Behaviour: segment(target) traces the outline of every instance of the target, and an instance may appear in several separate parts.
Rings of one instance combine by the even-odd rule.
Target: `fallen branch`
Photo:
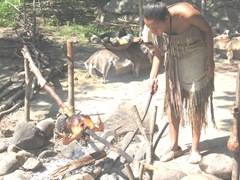
[[[15,102],[20,99],[24,97],[24,89],[23,89],[19,91],[11,97],[6,101],[4,101],[0,107],[0,112],[4,111],[13,105],[14,103]]]
[[[68,164],[52,172],[49,176],[54,179],[58,178],[58,176],[62,176],[68,172],[87,165],[93,164],[95,161],[103,158],[106,157],[106,152],[104,151],[99,151],[83,157]]]
[[[23,106],[24,105],[24,101],[22,100],[21,100],[9,109],[5,111],[0,112],[0,120],[4,117],[2,116],[9,114],[13,112],[17,109]]]

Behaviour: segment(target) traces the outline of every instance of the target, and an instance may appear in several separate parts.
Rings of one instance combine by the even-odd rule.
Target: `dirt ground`
[[[91,116],[94,121],[96,118],[96,114],[99,113],[107,128],[112,130],[116,130],[123,133],[131,130],[136,127],[132,119],[131,106],[136,105],[141,110],[145,108],[149,94],[147,86],[147,80],[149,76],[150,69],[141,70],[139,78],[134,78],[130,73],[117,77],[109,77],[107,83],[103,84],[99,78],[89,76],[86,72],[83,62],[89,57],[99,48],[104,48],[100,45],[91,43],[86,44],[74,43],[74,63],[76,75],[75,82],[75,106],[76,112],[80,111]],[[201,137],[200,146],[201,154],[206,155],[212,153],[220,153],[233,156],[228,150],[226,144],[232,129],[232,115],[229,109],[234,106],[236,91],[236,87],[237,65],[239,61],[235,59],[231,63],[217,54],[215,56],[216,69],[215,74],[214,111],[216,122],[218,129],[214,129],[211,123]],[[30,117],[31,121],[36,122],[40,121],[49,117],[55,119],[59,109],[58,105],[48,93],[42,90],[35,94],[31,102],[31,110]],[[166,163],[161,163],[157,161],[156,164],[175,169],[179,169],[191,174],[199,172],[199,165],[192,165],[187,162],[187,158],[191,147],[191,131],[190,127],[180,128],[180,140],[179,144],[185,152],[185,155],[170,162]],[[23,66],[23,59],[15,58],[11,56],[0,56],[0,85],[4,83],[18,68]],[[163,103],[164,87],[164,69],[162,68],[158,75],[159,81],[159,90],[153,97],[149,111],[149,116],[151,116],[154,106],[158,107],[157,125],[158,123],[160,131],[166,122],[166,117],[161,118],[161,112]],[[24,108],[20,108],[15,112],[7,115],[1,120],[0,126],[1,132],[9,130],[14,130],[16,123],[24,119]],[[43,52],[50,57],[51,63],[58,66],[67,60],[59,45],[51,45],[44,48]],[[67,103],[68,91],[66,75],[52,79],[50,83],[66,105]],[[169,135],[167,129],[159,143],[156,154],[158,155],[169,146]],[[0,28],[0,39],[3,43],[4,38],[13,36],[14,33],[10,29]],[[115,111],[120,108],[124,109],[122,116],[114,117],[117,119],[110,119]]]

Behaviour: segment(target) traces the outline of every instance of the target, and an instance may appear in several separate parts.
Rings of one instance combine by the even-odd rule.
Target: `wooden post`
[[[27,123],[30,119],[30,99],[32,87],[32,83],[30,75],[30,69],[28,64],[28,60],[25,58],[24,59],[25,78],[25,93],[24,106],[25,116],[25,120]]]
[[[233,123],[233,130],[228,142],[228,149],[234,152],[233,157],[233,163],[232,176],[232,180],[239,180],[240,164],[240,150],[239,146],[240,138],[240,116],[239,118],[240,110],[240,96],[239,98],[240,92],[240,65],[238,65],[238,72],[236,84],[236,106],[233,111],[234,116]],[[236,139],[235,141],[233,140]]]
[[[73,52],[72,43],[71,41],[67,41],[67,54],[68,62],[67,60],[68,68],[68,106],[72,112],[75,112],[74,95],[74,69]]]
[[[151,164],[152,164],[153,161],[152,156],[153,158],[152,152],[153,154],[152,147],[152,143],[150,141],[151,137],[151,133],[150,136],[150,138],[148,138],[144,128],[141,122],[141,119],[136,106],[133,106],[132,109],[136,122],[140,131],[144,138],[146,142],[146,163]],[[146,178],[147,180],[151,180],[152,178],[153,172],[151,171],[146,171]],[[150,126],[154,123],[154,118],[152,118],[152,123],[151,121]],[[152,133],[154,128],[150,127],[150,134],[151,132],[152,130]]]
[[[143,0],[139,0],[139,19],[140,23],[139,26],[140,28],[139,33],[139,37],[143,36],[142,35],[142,32],[144,24],[143,17]]]
[[[33,37],[32,41],[33,39],[33,44],[37,43],[36,42],[36,2],[37,1],[33,0]]]

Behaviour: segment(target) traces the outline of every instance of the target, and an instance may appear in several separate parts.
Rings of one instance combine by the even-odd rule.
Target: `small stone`
[[[31,158],[28,158],[26,162],[23,164],[23,168],[26,170],[32,170],[33,171],[39,168],[40,167],[42,167],[42,163],[38,160],[34,158],[30,157]]]

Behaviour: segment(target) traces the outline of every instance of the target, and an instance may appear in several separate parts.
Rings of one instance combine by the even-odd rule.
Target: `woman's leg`
[[[174,151],[178,149],[178,145],[179,129],[180,119],[176,117],[174,116],[176,115],[172,115],[170,107],[168,107],[168,114],[169,122],[170,138],[171,145],[170,149]]]
[[[197,108],[196,112],[193,118],[192,127],[192,148],[190,152],[189,161],[190,163],[195,164],[199,163],[199,162],[201,159],[201,155],[198,150],[199,144],[201,133],[202,122],[201,119],[201,109],[199,108]]]
[[[198,149],[201,133],[202,122],[201,121],[201,109],[199,108],[197,108],[196,112],[193,118],[192,127],[192,152],[194,152],[198,151]]]

